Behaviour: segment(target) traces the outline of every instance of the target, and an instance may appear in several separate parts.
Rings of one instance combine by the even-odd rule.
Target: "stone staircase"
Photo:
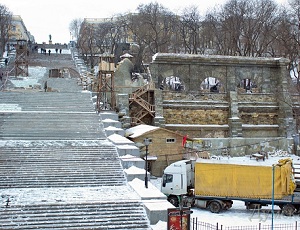
[[[0,118],[3,117],[0,121],[0,139],[11,140],[78,140],[105,139],[105,132],[100,126],[100,119],[95,112],[91,100],[91,95],[87,93],[52,93],[36,92],[32,93],[12,92],[0,93],[0,112],[2,109],[4,113],[0,113]]]
[[[39,205],[21,206],[16,206],[8,208],[1,212],[0,221],[1,221],[0,226],[3,229],[84,229],[149,229],[146,218],[141,219],[141,213],[143,213],[143,206],[138,202],[120,202],[92,203],[70,204],[60,204],[44,206]]]
[[[114,146],[109,146],[90,146],[68,147],[70,146],[45,148],[46,147],[7,147],[1,148],[0,163],[1,180],[0,185],[1,188],[18,188],[57,187],[95,186],[121,185],[125,185],[126,181]]]
[[[43,92],[43,90],[15,88],[0,91],[0,229],[113,229],[151,229],[150,223],[140,197],[127,183],[121,164],[116,147],[107,139],[101,118],[95,111],[91,97],[91,93],[85,92],[77,85],[76,79],[71,77],[67,79],[59,79],[43,78],[42,81],[47,80],[50,87],[55,88],[58,92]],[[35,63],[42,62],[45,66],[49,65],[41,59]],[[62,66],[68,66],[64,62]]]

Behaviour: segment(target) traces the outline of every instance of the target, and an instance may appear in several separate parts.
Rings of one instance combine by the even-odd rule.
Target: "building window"
[[[175,143],[176,141],[176,139],[174,138],[166,138],[166,143]]]

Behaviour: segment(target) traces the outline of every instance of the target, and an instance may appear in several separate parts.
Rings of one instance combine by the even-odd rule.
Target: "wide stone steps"
[[[31,93],[13,92],[8,94],[4,93],[0,93],[0,104],[16,105],[24,111],[45,111],[49,112],[54,111],[58,111],[62,112],[64,111],[71,112],[69,111],[76,112],[95,112],[95,109],[91,101],[91,94],[89,93],[71,92],[73,93],[59,93],[55,92],[47,93],[41,92]]]
[[[100,128],[101,120],[96,113],[93,106],[90,93],[82,93],[78,92],[52,93],[37,92],[33,93],[15,92],[4,93],[0,92],[0,139],[7,140],[66,140],[77,140],[100,139],[106,139],[105,132]]]
[[[118,155],[115,146],[102,145],[96,146],[65,146],[64,148],[52,146],[49,144],[51,148],[46,146],[40,147],[22,147],[12,147],[6,146],[1,148],[0,161],[0,188],[43,187],[65,187],[88,186],[115,185],[124,185],[126,181]]]
[[[26,113],[7,113],[4,115],[0,115],[0,139],[21,140],[68,140],[72,140],[105,139],[106,137],[104,130],[100,126],[100,121],[98,116],[94,113],[88,113],[84,114],[78,113],[62,113],[58,114],[52,113],[34,113],[30,114]]]
[[[145,212],[141,203],[136,201],[129,201],[123,202],[118,202],[85,203],[71,204],[36,205],[20,206],[8,206],[7,208],[3,207],[0,208],[0,227],[4,229],[146,229],[150,229],[149,224]]]

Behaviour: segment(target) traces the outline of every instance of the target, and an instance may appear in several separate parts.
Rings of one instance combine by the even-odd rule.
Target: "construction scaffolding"
[[[28,52],[27,41],[25,40],[17,40],[16,49],[15,69],[15,77],[20,76],[28,76],[28,61],[27,56],[28,58]]]
[[[115,92],[114,85],[114,74],[115,70],[114,57],[113,55],[104,55],[100,56],[99,66],[99,70],[97,78],[97,109],[98,113],[104,110],[115,110],[116,104]]]

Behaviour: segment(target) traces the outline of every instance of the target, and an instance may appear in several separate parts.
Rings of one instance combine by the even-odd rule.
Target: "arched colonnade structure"
[[[233,155],[248,154],[257,151],[271,151],[277,149],[293,149],[293,136],[296,132],[296,127],[291,105],[293,104],[288,88],[289,71],[287,69],[290,60],[283,58],[256,58],[232,56],[217,56],[174,54],[159,53],[154,56],[150,66],[152,80],[160,90],[156,90],[155,102],[156,114],[156,123],[169,129],[178,131],[191,137],[201,139],[203,143],[209,143],[208,147],[218,150],[228,147]],[[166,79],[174,78],[180,86],[171,89],[164,86]],[[217,84],[214,91],[208,79]],[[204,88],[205,83],[210,85]]]

